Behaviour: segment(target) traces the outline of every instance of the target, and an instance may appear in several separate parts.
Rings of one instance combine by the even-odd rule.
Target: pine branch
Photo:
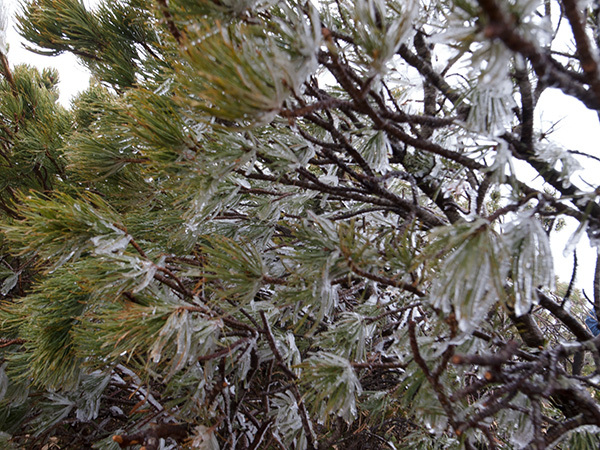
[[[169,31],[179,45],[182,45],[184,39],[182,34],[175,23],[172,15],[169,9],[168,5],[167,0],[157,0],[164,18],[167,24]]]
[[[490,19],[485,31],[486,36],[491,39],[497,38],[503,41],[508,48],[526,57],[531,63],[538,77],[548,80],[548,86],[558,88],[566,94],[577,98],[589,108],[595,110],[600,109],[600,100],[595,94],[584,87],[581,83],[562,71],[555,69],[560,65],[533,43],[521,36],[515,28],[513,21],[494,0],[478,0],[479,4]]]
[[[1,66],[2,74],[10,85],[13,96],[18,97],[19,93],[11,70],[6,55],[0,51],[0,62]]]
[[[266,336],[272,352],[279,366],[291,381],[290,387],[297,403],[305,435],[310,449],[316,449],[317,446],[314,440],[313,432],[309,417],[305,407],[303,399],[295,382],[297,378],[295,374],[288,368],[279,351],[276,344],[267,318],[264,311],[260,311],[260,315],[263,323],[264,328],[263,332]]]
[[[564,13],[570,23],[579,56],[581,60],[581,66],[586,76],[586,81],[590,86],[596,97],[600,102],[600,83],[598,63],[596,57],[598,50],[592,47],[585,29],[585,20],[580,13],[579,6],[575,0],[562,0],[564,7]]]

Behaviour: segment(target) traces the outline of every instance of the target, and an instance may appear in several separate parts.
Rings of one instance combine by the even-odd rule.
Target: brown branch
[[[14,97],[18,97],[18,90],[11,70],[6,55],[0,51],[0,61],[2,73],[6,79],[11,88]]]
[[[152,424],[146,429],[136,433],[128,435],[114,435],[112,439],[118,444],[120,448],[127,448],[127,447],[141,444],[143,449],[148,450],[158,450],[161,438],[171,438],[180,443],[186,439],[191,429],[190,424],[181,424],[163,423],[161,424]]]
[[[326,66],[335,77],[340,84],[350,95],[356,103],[357,110],[369,116],[373,122],[376,129],[380,129],[404,143],[419,149],[424,150],[439,155],[456,162],[468,168],[475,170],[483,170],[485,166],[462,154],[448,150],[437,144],[426,139],[411,136],[393,123],[380,116],[377,111],[373,109],[365,99],[364,92],[357,89],[353,82],[350,80],[348,74],[349,68],[341,64],[337,58],[330,54],[332,61],[330,63],[323,52],[319,56],[319,61]]]
[[[389,363],[367,362],[365,363],[351,362],[351,366],[356,369],[394,369],[399,368],[404,369],[407,367],[407,363]]]
[[[184,38],[174,21],[171,13],[168,6],[167,0],[157,0],[170,33],[175,39],[179,45],[182,45]]]
[[[346,257],[347,262],[351,270],[356,274],[363,277],[382,284],[388,286],[396,287],[401,289],[412,293],[420,297],[425,297],[426,294],[417,288],[417,287],[405,282],[391,278],[386,277],[378,275],[372,274],[360,268],[352,261],[350,257]]]
[[[330,220],[334,221],[347,219],[360,215],[378,211],[383,211],[387,208],[375,207],[372,207],[368,208],[364,208],[359,210],[335,215],[335,216],[330,217]]]
[[[160,271],[164,273],[174,280],[180,288],[182,293],[184,293],[187,297],[191,298],[194,296],[193,292],[186,288],[182,281],[171,271],[168,269],[164,267],[156,265],[158,271]]]
[[[142,257],[150,261],[156,267],[157,271],[163,272],[171,278],[168,278],[158,273],[154,274],[153,278],[166,285],[188,298],[194,298],[194,293],[185,287],[185,286],[182,282],[173,272],[166,268],[155,264],[150,260],[145,252],[132,236],[129,242]],[[128,234],[126,227],[117,223],[113,223],[115,227]]]
[[[365,317],[364,320],[368,323],[372,323],[390,315],[402,313],[410,309],[416,308],[421,306],[423,302],[415,302],[404,307],[392,310],[386,311],[376,316],[372,317]]]
[[[486,341],[502,347],[506,347],[507,343],[501,339],[490,336],[479,330],[473,330],[473,336]],[[522,350],[517,350],[515,354],[519,357],[527,361],[535,361],[536,357]]]
[[[600,254],[597,254],[595,268],[594,272],[593,287],[594,311],[594,315],[598,321],[600,316]]]
[[[445,412],[451,425],[455,430],[459,431],[459,425],[456,421],[453,409],[449,399],[446,394],[444,386],[440,384],[439,380],[433,376],[427,364],[420,353],[416,336],[416,325],[415,321],[411,319],[408,323],[408,328],[410,344],[414,360],[419,367],[423,372],[426,378],[432,387],[435,393],[437,398]]]
[[[462,97],[447,83],[443,77],[434,70],[432,66],[410,50],[404,43],[399,48],[398,53],[407,63],[413,67],[445,96],[449,100],[456,106],[462,105]],[[465,111],[459,111],[461,115],[465,115],[466,117]]]
[[[531,148],[526,147],[521,141],[512,134],[507,132],[501,135],[502,139],[509,143],[513,156],[525,161],[533,167],[545,181],[563,195],[573,198],[572,202],[585,216],[589,215],[597,220],[600,220],[600,204],[581,196],[581,194],[584,190],[578,188],[574,183],[563,183],[564,177],[546,161],[540,160]],[[520,187],[526,192],[536,192],[520,182]],[[573,214],[566,209],[560,212],[571,215]],[[583,216],[575,217],[579,220],[583,220]],[[544,196],[547,200],[552,201],[549,197]],[[595,226],[600,226],[596,223]]]
[[[483,366],[499,366],[508,362],[518,349],[519,345],[516,341],[509,341],[500,351],[494,354],[486,354],[482,355],[474,354],[470,355],[456,354],[451,358],[452,364],[461,365],[473,364]]]
[[[593,335],[584,327],[578,319],[571,315],[568,311],[564,309],[556,302],[538,289],[537,294],[540,304],[540,305],[550,312],[558,319],[571,331],[578,341],[586,341],[592,339]]]
[[[444,127],[454,125],[458,119],[458,117],[437,117],[424,114],[422,115],[408,114],[401,111],[397,112],[381,109],[376,112],[382,117],[393,121],[397,123],[408,123],[412,124],[425,125],[429,127],[436,128]]]
[[[308,116],[309,119],[320,126],[326,129],[335,137],[340,141],[344,149],[350,154],[352,158],[365,171],[364,175],[351,169],[342,161],[328,147],[322,147],[322,150],[328,158],[332,160],[335,164],[362,184],[366,190],[374,194],[389,200],[395,204],[401,205],[402,208],[406,208],[409,204],[411,208],[417,207],[416,203],[410,204],[404,199],[384,188],[380,183],[381,179],[375,176],[368,164],[362,157],[347,141],[344,135],[341,133],[330,124],[314,116]],[[300,168],[298,171],[309,176],[312,182],[319,183],[318,179],[305,169]]]
[[[345,104],[350,107],[350,103],[344,100],[339,99],[332,97],[328,98],[328,99],[321,101],[308,105],[295,109],[289,110],[291,109],[282,108],[279,113],[282,117],[289,118],[301,117],[314,112],[318,110],[327,110],[338,107]]]
[[[582,68],[587,76],[586,80],[590,85],[597,99],[600,100],[600,86],[599,69],[597,59],[598,49],[593,49],[587,35],[585,27],[585,21],[580,12],[578,6],[577,1],[573,0],[563,0],[564,9],[564,13],[568,20],[571,26]]]
[[[433,116],[435,115],[437,108],[437,92],[435,87],[429,82],[426,79],[423,83],[423,112],[428,115]],[[422,31],[417,31],[417,32],[413,40],[415,48],[420,58],[431,65],[432,55],[431,50],[426,42]],[[431,137],[433,133],[433,128],[427,125],[426,125],[421,128],[420,136],[427,139]]]
[[[500,39],[509,49],[526,57],[531,63],[534,70],[538,76],[548,82],[548,87],[557,87],[566,94],[575,97],[581,101],[589,108],[595,110],[600,109],[600,100],[595,93],[591,92],[573,77],[564,71],[557,69],[560,65],[547,54],[541,51],[536,44],[527,40],[516,30],[513,17],[508,14],[493,0],[477,0],[480,6],[488,16],[489,20],[484,32],[489,39]]]
[[[313,114],[309,114],[304,117],[320,127],[326,130],[341,144],[343,148],[350,156],[363,170],[366,175],[370,176],[374,176],[371,167],[369,165],[360,154],[348,141],[345,135],[337,130],[334,125],[323,120]]]
[[[260,448],[260,446],[264,439],[265,435],[273,423],[274,419],[270,419],[262,424],[258,429],[255,434],[255,436],[251,444],[247,448],[247,450],[256,450]],[[252,417],[249,413],[247,417]]]
[[[544,439],[547,448],[551,448],[551,445],[554,444],[563,438],[564,435],[570,431],[580,427],[587,424],[594,424],[585,414],[580,414],[576,416],[560,422],[557,424],[549,428],[546,432]]]
[[[176,282],[160,274],[155,273],[153,278],[169,287],[178,292],[184,296],[188,298],[193,298],[194,294],[190,291],[186,289],[182,289]]]
[[[245,343],[251,339],[249,337],[245,337],[240,339],[226,347],[218,351],[208,355],[200,356],[197,359],[197,361],[201,362],[219,358],[224,356],[232,352],[236,348]]]
[[[301,180],[293,180],[285,176],[279,177],[258,173],[245,174],[246,178],[270,181],[305,188],[339,196],[348,200],[354,200],[365,203],[384,206],[403,217],[412,217],[413,213],[421,220],[426,229],[444,225],[444,221],[424,208],[419,207],[403,199],[398,200],[399,204],[395,205],[388,200],[371,196],[365,193],[358,193],[354,190],[338,186],[333,186],[315,181],[308,182]]]
[[[534,103],[531,84],[529,78],[529,74],[526,68],[516,70],[515,77],[517,81],[521,98],[521,115],[520,119],[521,127],[521,142],[526,146],[531,148],[533,144],[534,107]]]
[[[282,285],[287,285],[288,283],[286,279],[284,278],[280,278],[272,277],[267,275],[263,275],[262,277],[262,281],[267,284]]]
[[[26,342],[25,339],[20,338],[10,339],[0,338],[0,348],[9,347],[7,346],[14,345],[18,345],[22,344]]]
[[[418,149],[424,150],[431,153],[436,154],[450,160],[458,163],[467,168],[474,170],[484,170],[486,167],[474,160],[460,153],[449,150],[435,143],[425,139],[412,136],[388,121],[384,121],[379,118],[377,119],[382,121],[375,125],[382,129],[402,142]],[[374,111],[370,114],[375,121],[376,112]]]

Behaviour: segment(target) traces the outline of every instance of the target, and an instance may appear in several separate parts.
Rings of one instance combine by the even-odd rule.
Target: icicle
[[[568,241],[563,251],[563,256],[566,257],[570,256],[572,254],[580,240],[584,234],[588,224],[588,220],[581,222],[575,232],[571,236]]]
[[[165,95],[170,92],[169,91],[174,80],[174,78],[170,77],[155,90],[154,93],[158,95]]]

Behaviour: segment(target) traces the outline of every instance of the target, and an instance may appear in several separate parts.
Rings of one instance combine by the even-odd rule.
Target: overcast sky
[[[555,89],[548,89],[541,97],[536,109],[537,121],[536,126],[541,126],[542,130],[552,130],[549,138],[556,142],[561,143],[568,150],[574,150],[600,157],[600,122],[597,114],[589,110],[579,101],[563,94]],[[573,258],[572,254],[563,255],[563,251],[569,239],[577,229],[578,222],[569,218],[565,229],[559,233],[554,233],[551,241],[555,262],[555,271],[564,282],[569,280],[572,272]],[[584,289],[589,298],[593,297],[593,282],[596,259],[596,249],[591,247],[585,233],[577,247],[578,260],[577,287]],[[598,186],[598,176],[600,172],[600,163],[589,158],[577,157],[584,169],[578,172],[572,180],[579,186],[591,190],[586,182]]]
[[[27,51],[23,46],[23,42],[16,30],[16,22],[14,18],[14,14],[19,11],[19,0],[0,0],[0,5],[3,5],[8,11],[8,21],[7,38],[9,46],[8,57],[10,64],[13,65],[24,63],[33,65],[40,68],[47,67],[53,67],[59,70],[59,83],[60,101],[63,105],[68,107],[72,98],[79,92],[87,88],[89,81],[89,72],[78,62],[76,57],[70,54],[63,54],[56,57],[49,57],[40,55]],[[97,0],[83,2],[87,5],[92,4],[96,4]]]

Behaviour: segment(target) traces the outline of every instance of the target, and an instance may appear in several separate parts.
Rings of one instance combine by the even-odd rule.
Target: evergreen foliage
[[[0,441],[5,448],[195,448],[211,449],[420,448],[597,448],[600,425],[600,343],[582,323],[590,307],[571,284],[555,287],[551,238],[567,217],[581,224],[569,248],[586,232],[594,246],[600,245],[600,185],[578,185],[574,173],[597,156],[564,150],[533,118],[539,98],[548,87],[558,89],[600,112],[600,8],[573,0],[345,0],[310,2],[291,0],[108,0],[91,9],[78,0],[25,0],[18,25],[32,50],[46,55],[74,52],[93,74],[90,86],[66,109],[57,104],[57,72],[9,65],[4,44],[0,46]],[[600,313],[600,263],[591,301]],[[557,27],[574,42],[556,39]],[[539,179],[520,169],[527,165]]]

